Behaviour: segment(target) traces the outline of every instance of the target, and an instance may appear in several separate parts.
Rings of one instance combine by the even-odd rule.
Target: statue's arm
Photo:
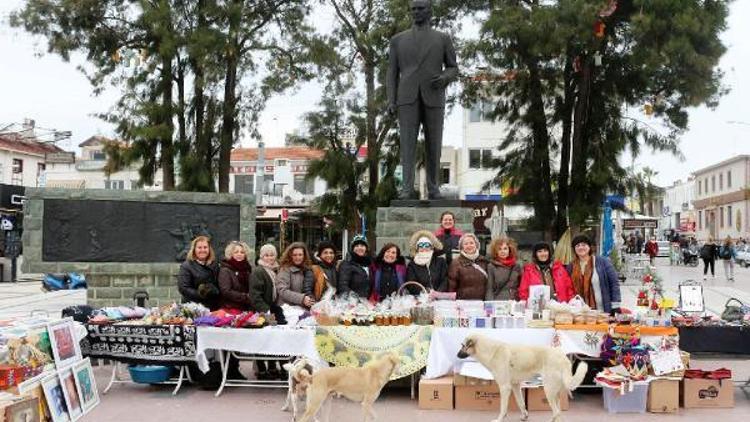
[[[445,80],[446,85],[451,82],[457,79],[458,75],[458,68],[455,49],[452,41],[449,35],[445,34],[444,37],[445,37],[444,60],[444,70],[441,77]]]
[[[388,56],[389,66],[386,78],[386,87],[389,109],[395,110],[397,99],[397,92],[399,81],[399,70],[398,57],[395,37],[390,41],[389,58]]]

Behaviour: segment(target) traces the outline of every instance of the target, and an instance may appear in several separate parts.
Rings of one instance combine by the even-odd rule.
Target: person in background
[[[562,263],[552,259],[552,248],[547,242],[539,242],[532,247],[532,262],[528,263],[524,266],[519,288],[518,295],[520,300],[528,300],[531,286],[538,285],[545,285],[550,287],[550,298],[560,302],[568,302],[576,295],[569,275]]]
[[[277,297],[277,305],[287,304],[302,307],[308,309],[314,304],[313,287],[313,275],[311,267],[311,262],[309,253],[305,244],[300,242],[295,242],[287,247],[281,259],[279,272],[276,279]]]
[[[518,300],[518,292],[522,270],[520,265],[517,261],[517,248],[515,243],[512,239],[505,237],[500,237],[492,241],[490,245],[490,258],[488,266],[488,281],[486,295],[485,299],[489,301],[496,300]]]
[[[253,310],[257,312],[266,313],[277,307],[275,303],[277,299],[276,279],[279,268],[277,260],[277,251],[274,245],[270,244],[265,244],[260,249],[256,270],[252,273],[250,287],[251,301]],[[261,380],[265,380],[282,379],[282,372],[276,360],[256,360],[256,379]],[[279,318],[277,315],[277,322]]]
[[[723,263],[724,271],[727,281],[734,281],[734,265],[736,256],[736,252],[732,238],[729,236],[727,236],[724,242],[719,251],[719,257]]]
[[[636,231],[636,253],[641,254],[643,251],[643,246],[645,242],[645,240],[644,236],[640,231]]]
[[[455,259],[451,263],[448,270],[449,292],[456,292],[456,298],[466,300],[484,300],[486,294],[487,282],[488,278],[487,267],[488,263],[485,257],[481,256],[479,252],[479,242],[476,236],[472,233],[466,233],[459,239],[458,246],[461,254]]]
[[[182,297],[182,302],[196,302],[202,304],[212,311],[219,309],[220,305],[220,292],[217,279],[219,270],[214,251],[210,244],[210,239],[205,236],[197,236],[192,242],[185,261],[181,264],[178,275],[178,290]]]
[[[703,261],[704,265],[704,273],[703,280],[706,280],[709,267],[710,267],[712,277],[715,278],[715,261],[718,256],[718,247],[714,241],[713,237],[709,237],[707,241],[703,245],[700,250],[700,256]]]
[[[369,272],[372,261],[369,251],[369,247],[366,238],[361,235],[355,235],[350,244],[350,252],[348,257],[341,264],[339,268],[338,277],[337,296],[343,296],[350,293],[358,295],[362,299],[368,299],[372,292]]]
[[[220,268],[218,278],[219,287],[221,294],[221,307],[236,313],[238,313],[250,310],[252,302],[250,292],[250,276],[252,272],[252,268],[248,260],[249,248],[246,243],[238,241],[230,241],[225,250],[224,258],[220,264]]]
[[[406,280],[417,282],[423,286],[428,290],[434,290],[442,292],[447,291],[448,287],[447,275],[448,267],[446,261],[442,256],[438,256],[437,250],[441,250],[444,247],[434,234],[426,230],[419,230],[411,236],[409,245],[412,259],[407,265]],[[407,288],[411,294],[418,294],[422,291],[415,286],[408,286]]]
[[[594,256],[593,244],[589,237],[583,234],[579,234],[573,238],[571,243],[574,250],[573,260],[567,267],[576,294],[581,296],[590,308],[609,313],[613,315],[620,312],[621,294],[617,272],[608,258],[601,256]]]
[[[371,302],[375,303],[379,302],[397,292],[404,283],[406,279],[406,264],[399,247],[392,243],[387,243],[381,249],[370,268],[370,274],[372,286],[370,298]]]
[[[440,255],[444,255],[447,265],[450,266],[453,258],[454,250],[459,250],[459,240],[464,233],[462,231],[455,227],[455,216],[451,211],[446,211],[441,214],[440,221],[440,226],[434,233],[438,240],[442,243],[443,247],[434,251]]]
[[[313,295],[315,302],[320,301],[324,294],[329,288],[336,289],[337,285],[336,250],[334,244],[328,241],[323,241],[318,244],[317,251],[314,257],[314,264],[312,267],[314,283],[313,288]]]
[[[655,264],[655,259],[658,254],[658,245],[654,236],[652,235],[646,243],[644,248],[646,253],[649,257],[651,266]]]

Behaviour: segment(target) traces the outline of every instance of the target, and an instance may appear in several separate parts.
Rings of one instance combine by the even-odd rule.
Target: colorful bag
[[[645,345],[641,344],[640,334],[640,330],[637,329],[634,334],[619,334],[615,333],[614,326],[610,326],[608,333],[604,336],[601,348],[600,356],[606,365],[612,366],[623,365],[628,371],[633,379],[644,379],[648,376],[649,361],[649,347]]]

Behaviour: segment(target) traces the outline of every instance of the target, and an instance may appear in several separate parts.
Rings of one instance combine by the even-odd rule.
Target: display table
[[[691,353],[736,354],[737,355],[750,355],[750,327],[734,326],[702,326],[698,327],[679,327],[679,348],[684,351]]]
[[[402,378],[418,372],[427,365],[428,354],[431,341],[432,326],[409,325],[411,326],[322,326],[317,328],[315,342],[318,352],[323,359],[338,366],[351,367],[361,367],[385,353],[390,352],[395,352],[400,356],[401,361],[397,369],[391,376],[391,380]]]
[[[589,357],[599,357],[603,341],[609,330],[609,324],[594,324],[590,325],[580,324],[555,325],[556,337],[553,345],[558,345],[568,354]],[[659,327],[637,326],[621,325],[615,327],[615,334],[632,334],[639,330],[642,343],[650,345],[656,349],[660,349],[665,339],[668,343],[677,344],[678,329],[674,327]]]

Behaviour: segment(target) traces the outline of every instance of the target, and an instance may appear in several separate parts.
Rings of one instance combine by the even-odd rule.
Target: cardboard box
[[[453,377],[449,376],[435,379],[421,379],[419,385],[419,409],[453,409],[454,394],[453,389]]]
[[[498,412],[500,408],[500,394],[498,385],[494,381],[491,385],[469,386],[456,386],[454,394],[455,398],[455,410],[484,410]],[[512,394],[509,398],[509,403],[508,407],[509,411],[518,411],[518,407]]]
[[[734,389],[732,380],[728,379],[724,380],[694,379],[684,379],[682,388],[683,402],[685,408],[730,408],[734,407]]]
[[[545,394],[543,387],[536,387],[534,388],[528,388],[526,396],[526,405],[528,411],[551,411],[551,408]],[[561,410],[565,411],[569,410],[570,404],[567,392],[560,393],[560,406]]]
[[[487,386],[495,384],[494,380],[489,380],[456,374],[453,377],[453,382],[455,386]]]
[[[679,407],[679,380],[655,380],[650,382],[647,403],[647,411],[653,413],[676,413]]]

